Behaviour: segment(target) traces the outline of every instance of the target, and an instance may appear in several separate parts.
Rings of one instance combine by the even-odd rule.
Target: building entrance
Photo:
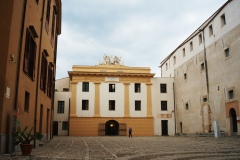
[[[58,121],[54,121],[53,124],[53,135],[58,135]]]
[[[113,120],[110,120],[106,122],[105,125],[105,135],[111,135],[109,136],[119,135],[119,123],[117,121]]]
[[[163,120],[161,121],[162,131],[162,136],[168,136],[168,120]]]
[[[238,132],[237,123],[237,118],[235,109],[231,108],[229,112],[230,112],[230,121],[232,128],[232,132],[235,133],[233,132]]]

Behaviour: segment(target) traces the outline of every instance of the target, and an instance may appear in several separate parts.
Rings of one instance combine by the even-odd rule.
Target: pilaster
[[[76,104],[77,90],[77,86],[78,82],[71,82],[72,93],[71,100],[70,115],[70,117],[77,117],[76,110]]]

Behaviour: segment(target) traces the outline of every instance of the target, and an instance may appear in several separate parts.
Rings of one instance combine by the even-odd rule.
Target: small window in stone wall
[[[209,37],[213,35],[213,26],[211,24],[209,27]]]
[[[205,66],[204,63],[201,63],[201,71],[204,71],[205,70]]]
[[[221,26],[224,27],[222,26],[226,25],[226,20],[225,15],[224,13],[221,17]]]
[[[225,54],[225,56],[226,58],[230,56],[230,53],[229,48],[228,48],[224,50]]]
[[[199,34],[199,45],[202,44],[202,34]]]
[[[186,55],[185,52],[185,48],[183,48],[183,57],[187,56]]]
[[[204,96],[203,98],[203,102],[207,102],[208,100],[207,96]]]
[[[187,103],[185,103],[185,109],[188,110],[189,108],[189,104]]]
[[[193,51],[193,42],[190,42],[190,51]]]
[[[229,90],[228,93],[228,97],[230,100],[234,99],[234,90]]]
[[[185,73],[184,76],[184,80],[187,80],[187,73]]]

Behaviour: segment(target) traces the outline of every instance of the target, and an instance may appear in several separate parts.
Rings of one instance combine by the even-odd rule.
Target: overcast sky
[[[71,71],[73,65],[98,65],[103,59],[104,54],[111,56],[121,56],[125,66],[133,67],[151,67],[151,73],[155,73],[159,78],[160,72],[159,66],[161,61],[165,58],[175,49],[192,33],[219,8],[228,0],[70,0],[62,0],[62,33],[59,37],[58,42],[57,69],[56,79],[68,77],[68,71]]]

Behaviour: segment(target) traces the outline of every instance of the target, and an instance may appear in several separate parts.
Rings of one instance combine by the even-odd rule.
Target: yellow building
[[[101,64],[94,66],[73,66],[73,71],[69,71],[69,78],[70,76],[72,94],[71,99],[69,130],[69,136],[85,136],[118,135],[127,135],[129,126],[133,129],[133,136],[150,136],[164,134],[168,134],[168,124],[164,122],[165,128],[165,132],[161,133],[155,133],[158,132],[154,125],[159,123],[155,121],[154,116],[159,120],[162,120],[170,118],[171,134],[173,134],[174,126],[174,116],[172,116],[172,109],[167,109],[161,112],[160,109],[153,114],[153,103],[155,108],[161,108],[160,104],[156,104],[153,98],[153,94],[155,91],[156,86],[154,84],[159,82],[154,80],[154,74],[150,73],[150,67],[128,67],[121,64],[121,58],[105,56],[104,60]],[[155,99],[160,102],[160,97]],[[160,87],[157,87],[160,95]],[[171,98],[173,94],[169,94]],[[154,115],[159,111],[159,114]]]
[[[1,34],[0,39],[0,57],[1,61],[0,66],[1,71],[0,72],[0,154],[14,152],[10,133],[16,129],[15,123],[16,119],[20,120],[22,128],[28,125],[29,130],[32,126],[34,132],[39,131],[44,135],[43,141],[47,141],[51,139],[52,129],[51,123],[53,115],[53,104],[54,82],[56,66],[57,44],[58,35],[61,33],[61,0],[9,0],[4,1],[0,1],[0,20],[1,18],[0,30]],[[34,142],[36,147],[37,142]]]

